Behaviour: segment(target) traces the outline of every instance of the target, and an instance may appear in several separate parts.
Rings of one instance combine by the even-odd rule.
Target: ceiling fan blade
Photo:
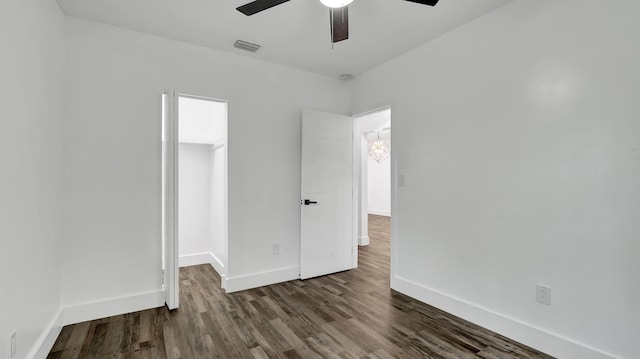
[[[344,6],[340,8],[330,8],[330,21],[332,33],[332,42],[334,43],[345,40],[349,39],[349,31],[348,27],[349,23],[348,18],[348,6]]]
[[[434,6],[437,4],[439,0],[405,0],[408,1],[413,2],[425,5]]]
[[[241,6],[235,9],[248,16],[253,15],[257,13],[289,1],[290,0],[258,0],[251,2]]]

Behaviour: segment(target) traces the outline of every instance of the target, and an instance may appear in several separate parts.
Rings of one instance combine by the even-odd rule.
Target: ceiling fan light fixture
[[[330,8],[340,8],[348,5],[354,0],[320,0],[322,4]]]

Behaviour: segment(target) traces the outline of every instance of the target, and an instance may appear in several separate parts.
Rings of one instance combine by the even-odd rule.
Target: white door
[[[304,279],[347,270],[354,267],[353,196],[353,121],[351,117],[314,111],[304,111],[302,119],[301,228],[301,259],[300,278]]]

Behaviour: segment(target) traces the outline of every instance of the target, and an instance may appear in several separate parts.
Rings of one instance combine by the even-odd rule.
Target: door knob
[[[304,205],[316,204],[319,202],[315,201],[312,201],[308,199],[305,199],[304,201]]]

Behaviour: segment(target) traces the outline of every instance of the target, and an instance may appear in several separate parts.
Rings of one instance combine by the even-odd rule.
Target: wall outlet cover
[[[536,290],[536,298],[537,302],[547,305],[551,305],[551,289],[549,286],[537,285]]]

